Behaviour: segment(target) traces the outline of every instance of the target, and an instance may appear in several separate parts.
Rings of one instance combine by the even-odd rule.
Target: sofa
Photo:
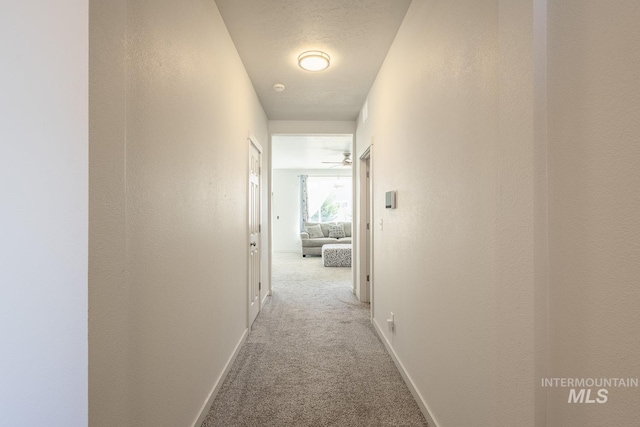
[[[326,244],[351,244],[352,232],[352,222],[346,222],[324,223],[306,222],[305,229],[300,235],[302,244],[302,256],[305,257],[308,255],[322,255],[322,246]]]

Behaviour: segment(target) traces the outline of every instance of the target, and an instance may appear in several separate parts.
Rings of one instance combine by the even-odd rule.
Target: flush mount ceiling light
[[[321,71],[329,67],[330,63],[330,59],[329,55],[323,52],[319,51],[306,51],[299,55],[298,59],[298,63],[301,68],[308,71]]]

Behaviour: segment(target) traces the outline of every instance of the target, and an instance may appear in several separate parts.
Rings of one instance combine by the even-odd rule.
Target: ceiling
[[[341,162],[344,158],[343,153],[351,153],[352,141],[352,135],[273,135],[272,140],[272,169],[334,169],[339,175],[346,171],[349,176],[352,168],[342,166],[338,164],[328,164],[322,162]]]
[[[265,111],[270,120],[355,120],[411,2],[406,0],[216,0],[218,7]],[[308,50],[322,50],[331,56],[331,65],[326,71],[312,72],[301,70],[297,64],[297,55]],[[273,84],[285,84],[284,92],[273,91]]]

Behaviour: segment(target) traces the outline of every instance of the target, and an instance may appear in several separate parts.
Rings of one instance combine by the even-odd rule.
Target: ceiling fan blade
[[[351,167],[352,165],[351,153],[346,152],[342,154],[344,157],[342,161],[336,162],[327,162],[325,161],[320,163],[327,164],[331,164],[335,165],[330,167],[330,168],[341,167]]]

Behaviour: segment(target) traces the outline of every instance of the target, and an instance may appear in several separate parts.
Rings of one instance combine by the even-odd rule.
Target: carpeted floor
[[[242,348],[208,414],[202,427],[267,426],[287,427],[292,426],[427,426],[426,422],[390,357],[371,326],[368,305],[359,303],[351,291],[351,269],[323,267],[320,257],[303,258],[299,255],[276,253],[273,262],[273,295],[256,320],[245,344]]]

